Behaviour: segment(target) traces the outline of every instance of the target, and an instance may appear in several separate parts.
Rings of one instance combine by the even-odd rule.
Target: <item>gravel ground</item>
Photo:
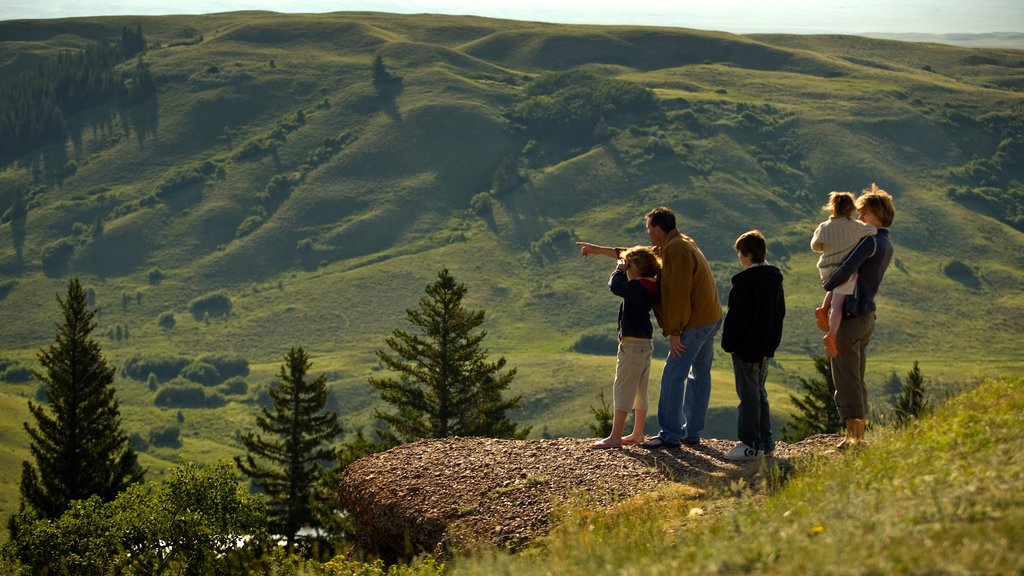
[[[339,502],[353,517],[367,551],[388,555],[424,550],[440,555],[486,543],[515,551],[550,530],[553,507],[560,501],[583,494],[597,506],[606,506],[668,483],[701,484],[711,477],[756,477],[761,467],[755,463],[737,463],[724,460],[723,456],[736,442],[729,440],[704,439],[699,446],[649,450],[637,447],[597,450],[588,448],[594,439],[567,438],[536,440],[511,440],[456,437],[410,443],[354,462],[345,469],[339,488]],[[779,442],[772,457],[783,468],[804,454],[828,452],[838,441],[838,436],[820,435],[792,444]]]

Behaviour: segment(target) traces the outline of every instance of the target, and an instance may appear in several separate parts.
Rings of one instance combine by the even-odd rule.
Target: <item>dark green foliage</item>
[[[123,106],[130,106],[138,104],[144,101],[156,92],[156,83],[150,71],[149,67],[140,56],[132,70],[122,76],[122,83],[118,95],[118,103]]]
[[[586,354],[608,355],[612,355],[616,354],[618,343],[613,329],[610,331],[604,331],[596,333],[581,334],[573,344],[571,348],[574,352]]]
[[[156,447],[181,448],[180,427],[176,426],[163,426],[165,427],[155,428],[150,430],[148,439],[149,443]]]
[[[189,309],[195,319],[200,321],[206,313],[212,316],[226,316],[230,315],[232,303],[230,298],[225,292],[221,291],[204,295],[193,299],[189,304]]]
[[[959,259],[948,262],[943,268],[943,273],[948,277],[970,288],[980,288],[980,282],[973,268]]]
[[[244,378],[240,376],[234,376],[227,379],[222,383],[221,390],[225,395],[245,395],[248,391],[248,385]]]
[[[546,231],[539,239],[531,243],[531,252],[542,261],[555,260],[562,256],[571,252],[575,251],[574,241],[576,236],[572,230],[562,227],[557,227]]]
[[[246,376],[250,373],[248,360],[243,357],[220,354],[207,354],[200,357],[198,361],[214,366],[222,378],[226,379],[237,376]]]
[[[156,195],[159,198],[163,198],[175,192],[190,186],[204,183],[205,181],[216,173],[217,165],[211,161],[205,161],[196,165],[192,165],[176,168],[165,174],[162,182],[157,186]]]
[[[488,218],[493,215],[494,198],[488,192],[482,192],[473,196],[470,201],[471,207],[476,214],[482,217]]]
[[[376,354],[385,367],[396,373],[398,377],[370,378],[369,382],[396,411],[390,414],[375,409],[375,414],[389,429],[378,432],[387,443],[401,443],[427,438],[442,438],[450,436],[483,436],[505,438],[525,438],[530,428],[521,430],[505,413],[518,407],[521,397],[501,398],[515,377],[516,369],[501,373],[506,363],[504,356],[493,362],[487,362],[487,350],[480,347],[487,331],[473,332],[484,322],[484,312],[464,309],[461,302],[467,290],[444,268],[434,283],[426,287],[426,296],[421,299],[419,309],[406,309],[407,320],[421,332],[416,334],[397,329],[385,341],[394,354],[379,349]]]
[[[247,141],[233,156],[234,160],[239,161],[254,161],[275,152],[279,143],[277,141],[267,138]]]
[[[33,372],[31,368],[15,364],[0,370],[0,380],[10,383],[26,383],[31,381],[33,377]]]
[[[299,529],[305,526],[320,527],[322,523],[316,512],[317,508],[324,509],[333,498],[331,493],[318,489],[318,485],[336,455],[328,444],[343,434],[336,413],[324,410],[327,398],[326,377],[322,375],[308,382],[305,378],[311,365],[309,355],[299,346],[285,355],[278,379],[269,391],[273,406],[273,412],[265,408],[257,419],[257,426],[266,436],[253,432],[242,434],[241,441],[247,452],[246,456],[234,458],[238,468],[251,479],[256,486],[266,493],[270,507],[271,531],[287,538],[288,550],[292,549]]]
[[[115,66],[136,54],[144,48],[145,41],[140,28],[136,33],[126,32],[122,34],[122,43],[102,42],[91,43],[84,50],[60,52],[57,57],[43,63],[32,70],[4,79],[0,84],[0,135],[0,163],[46,143],[62,141],[68,136],[67,120],[78,113],[103,103],[119,99],[126,104],[135,103],[155,91],[155,84],[147,69],[143,72],[137,68],[130,72],[119,72]]]
[[[235,234],[236,238],[242,238],[256,231],[263,224],[264,218],[258,215],[250,215],[239,224]]]
[[[902,387],[900,393],[894,400],[893,405],[895,422],[897,426],[902,427],[919,420],[928,407],[929,403],[926,396],[924,379],[916,360],[913,367],[902,381]]]
[[[176,321],[175,317],[173,313],[169,311],[165,311],[158,316],[157,321],[158,326],[165,329],[172,329],[176,325]]]
[[[16,561],[29,573],[74,576],[107,576],[113,574],[180,574],[190,576],[249,573],[254,561],[266,551],[267,537],[265,529],[266,507],[259,498],[246,494],[236,482],[232,468],[227,462],[201,467],[191,463],[180,463],[171,469],[164,483],[135,484],[111,502],[105,503],[98,497],[73,502],[66,513],[56,519],[37,519],[25,514],[18,518],[22,525],[21,538],[4,546],[4,558]]]
[[[499,164],[492,179],[491,191],[496,195],[506,194],[514,190],[526,181],[520,167],[520,159],[516,156],[506,156]]]
[[[84,291],[76,277],[69,281],[66,300],[57,299],[65,319],[58,327],[55,343],[38,354],[42,370],[34,372],[35,378],[42,383],[46,393],[49,409],[29,401],[29,409],[37,425],[23,424],[30,437],[29,450],[33,461],[23,461],[21,485],[21,510],[31,510],[41,518],[53,519],[61,516],[72,501],[96,495],[107,502],[131,484],[141,481],[143,473],[121,425],[120,412],[113,385],[115,370],[105,362],[98,342],[90,336],[95,328],[95,311],[87,309]]]
[[[509,112],[510,119],[522,125],[530,136],[540,139],[557,141],[572,146],[588,145],[598,140],[595,136],[598,127],[626,114],[647,114],[657,110],[656,100],[653,92],[644,86],[627,81],[602,78],[590,72],[578,70],[546,74],[527,85],[524,99],[515,105]]]
[[[148,282],[152,285],[156,285],[160,283],[164,277],[163,274],[159,268],[153,268],[148,272],[147,277]]]
[[[180,377],[199,383],[205,386],[214,386],[218,384],[222,381],[222,376],[214,365],[201,361],[195,361],[184,367],[179,374]]]
[[[790,399],[797,410],[790,421],[782,427],[781,433],[782,439],[789,441],[797,441],[816,434],[832,434],[838,432],[844,425],[835,406],[834,396],[835,389],[832,377],[830,361],[826,356],[812,357],[817,372],[821,375],[821,379],[807,379],[800,377],[799,389],[803,390],[804,394],[798,397],[790,394]]]
[[[69,260],[75,249],[75,242],[68,238],[61,238],[43,246],[40,256],[41,260],[41,264],[45,272],[50,275],[59,275],[66,267]]]
[[[401,77],[395,74],[387,68],[381,55],[377,54],[374,59],[372,65],[372,77],[374,85],[379,87],[391,84],[398,84],[402,81]]]
[[[599,394],[599,406],[590,406],[590,410],[596,421],[589,424],[589,428],[594,435],[599,438],[607,437],[611,433],[612,427],[613,413],[612,408],[605,399],[603,388]]]
[[[121,38],[121,47],[126,57],[132,57],[141,52],[146,51],[146,41],[140,26],[137,26],[134,32],[127,27],[123,27]]]
[[[154,398],[154,404],[161,407],[196,408],[217,408],[223,406],[226,402],[221,394],[214,392],[209,392],[201,385],[193,384],[182,381],[176,381],[159,389]]]
[[[168,381],[178,376],[182,369],[191,362],[187,358],[178,356],[158,355],[143,356],[139,354],[135,354],[126,359],[121,369],[123,375],[140,381],[153,375],[161,381]]]

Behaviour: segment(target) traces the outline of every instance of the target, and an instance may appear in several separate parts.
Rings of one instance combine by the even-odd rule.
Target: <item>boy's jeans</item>
[[[681,339],[686,348],[681,356],[673,356],[670,350],[663,370],[658,408],[658,420],[661,430],[658,435],[665,444],[678,444],[685,439],[693,443],[697,442],[704,427],[711,389],[711,370],[714,353],[714,338],[723,322],[720,320],[682,332]],[[683,423],[685,417],[685,430]]]
[[[732,360],[734,369],[737,395],[739,399],[738,414],[738,437],[741,442],[749,447],[767,452],[774,451],[774,441],[772,436],[768,397],[765,387],[768,367],[767,359],[757,362],[745,362],[736,354],[732,354]]]

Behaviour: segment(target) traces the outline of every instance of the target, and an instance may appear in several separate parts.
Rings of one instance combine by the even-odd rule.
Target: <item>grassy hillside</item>
[[[1021,445],[1016,423],[1024,412],[1021,379],[988,383],[942,407],[934,416],[903,432],[887,428],[867,437],[871,445],[859,453],[802,462],[780,490],[768,480],[753,489],[740,480],[696,488],[686,486],[634,498],[608,512],[569,509],[561,527],[538,548],[520,555],[459,559],[449,564],[454,574],[615,574],[635,572],[640,565],[646,574],[769,574],[930,573],[1007,574],[1024,570],[1024,559],[1012,543],[1024,536],[1024,506],[1019,489],[1024,467],[1019,450],[1006,450]]]
[[[152,48],[143,55],[157,83],[157,95],[130,108],[104,103],[68,119],[69,141],[29,150],[0,170],[0,359],[16,371],[34,366],[36,351],[51,342],[67,277],[76,274],[95,294],[104,351],[116,367],[135,357],[199,357],[207,353],[243,357],[250,365],[244,394],[209,388],[225,400],[219,408],[161,408],[154,401],[167,384],[122,377],[117,384],[127,429],[145,440],[155,428],[180,426],[181,447],[146,447],[145,462],[157,474],[179,454],[206,461],[238,453],[237,432],[249,426],[286,350],[301,344],[331,383],[331,401],[348,432],[371,426],[377,399],[365,380],[378,367],[374,355],[443,266],[468,287],[467,306],[487,310],[487,348],[519,369],[513,388],[525,405],[516,417],[539,435],[585,435],[597,394],[611,383],[613,358],[572,351],[581,336],[612,336],[617,303],[605,287],[611,261],[579,258],[573,240],[628,245],[645,241],[641,215],[658,204],[677,210],[682,231],[696,238],[711,262],[724,299],[737,264],[731,246],[737,235],[757,226],[769,237],[769,258],[784,270],[790,315],[770,385],[781,420],[797,376],[810,376],[820,337],[809,312],[822,296],[808,242],[830,189],[858,190],[875,181],[895,195],[895,261],[883,285],[869,377],[878,405],[893,374],[904,374],[915,359],[938,384],[1021,370],[1018,345],[1022,332],[1024,148],[1024,53],[831,36],[740,36],[683,29],[552,25],[476,18],[349,13],[306,15],[241,12],[202,16],[122,17],[0,22],[0,78],[10,79],[58,51],[121,35],[121,28],[140,26]],[[580,138],[518,126],[511,113],[546,73],[578,70],[652,90],[655,102],[641,112],[607,108],[604,128]],[[35,397],[37,384],[7,377],[0,398],[12,423],[0,438],[0,448],[13,455],[0,473],[0,495],[16,491],[17,463],[26,451],[24,399]],[[733,380],[724,355],[718,362],[709,435],[731,437],[735,428]],[[378,54],[402,83],[376,87],[371,80],[371,63]],[[230,298],[230,309],[203,313],[197,303],[216,293]],[[29,212],[20,224],[10,214],[20,194]],[[507,187],[494,177],[511,162],[517,175]]]

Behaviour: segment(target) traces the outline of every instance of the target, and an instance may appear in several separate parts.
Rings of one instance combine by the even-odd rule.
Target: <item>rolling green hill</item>
[[[487,310],[487,348],[519,369],[513,392],[524,395],[519,419],[537,434],[585,435],[597,394],[610,385],[613,358],[573,351],[582,336],[612,338],[617,301],[605,288],[611,262],[578,257],[573,240],[628,245],[645,241],[641,216],[651,207],[668,204],[711,261],[723,298],[738,267],[731,245],[740,232],[759,227],[769,237],[769,258],[785,271],[790,316],[770,385],[781,417],[797,376],[809,376],[820,338],[810,312],[822,296],[809,240],[829,190],[859,190],[875,182],[895,195],[895,258],[882,289],[869,373],[878,404],[885,402],[885,383],[917,361],[936,384],[1021,370],[1018,347],[1024,327],[1024,213],[1024,51],[971,49],[843,36],[743,36],[670,28],[568,26],[462,17],[345,13],[313,15],[237,12],[202,16],[116,17],[0,22],[0,78],[7,83],[62,50],[120,36],[122,28],[140,26],[151,48],[142,55],[156,82],[156,95],[132,107],[103,102],[67,119],[69,139],[28,150],[0,167],[0,357],[7,371],[34,366],[35,353],[52,340],[58,315],[55,297],[73,274],[94,291],[105,353],[117,367],[131,359],[216,354],[246,358],[250,368],[244,394],[209,388],[225,401],[219,408],[162,408],[146,382],[123,376],[118,385],[126,428],[143,439],[160,427],[181,426],[181,448],[148,446],[143,455],[153,478],[180,453],[204,462],[238,453],[237,433],[251,426],[261,398],[289,347],[302,345],[331,382],[332,402],[348,432],[371,426],[376,397],[365,381],[378,366],[373,355],[443,266],[468,287],[467,306]],[[13,376],[0,386],[3,512],[11,511],[27,440],[20,427],[38,385]],[[654,97],[648,105],[605,104],[598,123],[526,124],[524,113],[560,110],[559,121],[623,87],[640,87]],[[719,359],[709,434],[725,438],[735,432],[732,374]],[[554,72],[590,80],[545,94],[540,81]],[[374,85],[370,66],[377,55],[401,81]],[[201,310],[211,295],[227,295],[230,309]],[[28,211],[22,220],[13,216],[20,197]]]

